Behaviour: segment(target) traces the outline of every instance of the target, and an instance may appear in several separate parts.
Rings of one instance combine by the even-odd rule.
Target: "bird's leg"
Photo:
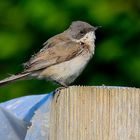
[[[61,86],[63,87],[58,87],[61,89],[68,88],[68,84],[67,86],[65,83],[58,81],[53,81],[56,83],[60,85]]]
[[[68,84],[67,86],[65,83],[58,81],[60,82],[56,82],[64,88],[68,88]]]
[[[55,91],[55,93],[61,91],[63,89],[68,88],[68,86],[64,84],[61,83],[62,86],[57,88]],[[59,84],[60,84],[60,83],[59,82]]]
[[[69,87],[64,83],[55,81],[57,83],[62,86],[60,87],[59,87],[54,91],[54,95],[56,92],[58,94],[56,98],[56,103],[58,99],[59,95],[60,97],[60,92],[63,88],[64,89]]]

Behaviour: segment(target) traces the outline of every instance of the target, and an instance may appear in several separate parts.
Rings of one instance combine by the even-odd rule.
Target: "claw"
[[[57,104],[58,98],[60,95],[60,91],[63,89],[68,88],[68,86],[66,87],[58,87],[54,92],[55,95],[57,92],[56,102]]]

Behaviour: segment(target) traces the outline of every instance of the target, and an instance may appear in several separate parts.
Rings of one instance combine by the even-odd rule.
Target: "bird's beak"
[[[94,31],[95,31],[103,26],[96,26],[95,28],[94,26]]]

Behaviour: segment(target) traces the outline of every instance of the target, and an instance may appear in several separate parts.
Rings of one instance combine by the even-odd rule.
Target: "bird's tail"
[[[0,86],[3,86],[7,84],[15,81],[26,77],[31,73],[18,73],[20,74],[13,75],[0,81]]]

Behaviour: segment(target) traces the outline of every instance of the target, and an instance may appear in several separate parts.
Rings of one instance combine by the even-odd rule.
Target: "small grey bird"
[[[79,21],[74,21],[70,26],[70,27],[63,32],[49,39],[43,44],[44,46],[36,55],[32,56],[30,60],[26,63],[24,63],[24,68],[23,72],[11,76],[5,79],[0,81],[0,86],[4,85],[17,80],[20,79],[25,79],[29,77],[33,77],[41,79],[44,78],[55,82],[64,87],[66,87],[70,84],[78,77],[94,54],[95,44],[95,31],[97,28],[85,22]]]

